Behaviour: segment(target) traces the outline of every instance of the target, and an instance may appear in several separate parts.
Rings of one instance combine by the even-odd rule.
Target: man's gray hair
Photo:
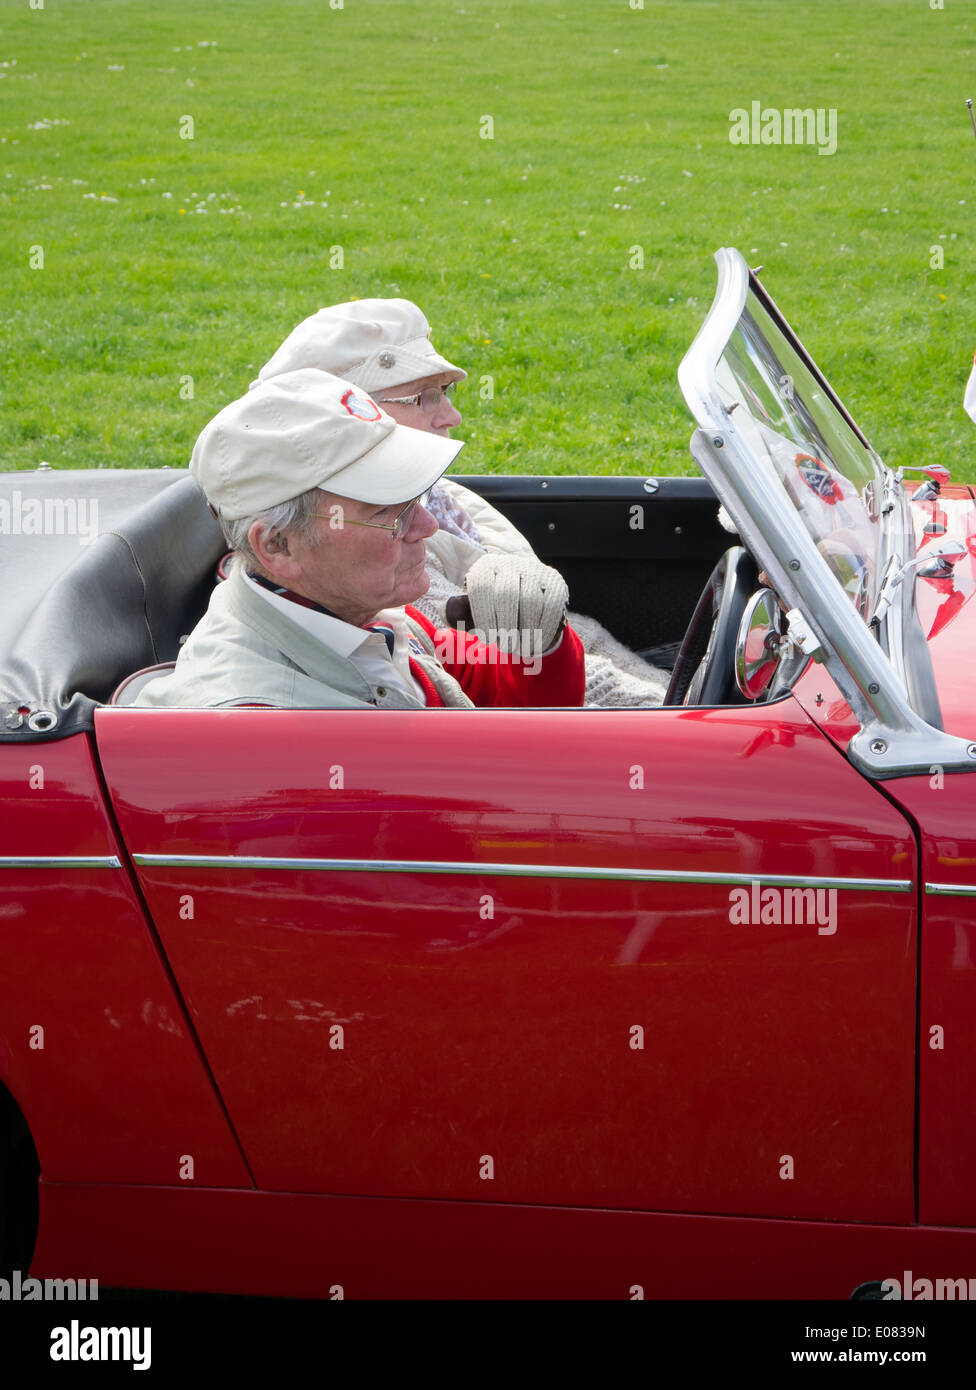
[[[225,538],[232,551],[241,557],[247,566],[263,571],[248,539],[249,531],[256,522],[260,524],[269,544],[273,544],[277,536],[289,532],[297,533],[308,545],[318,544],[319,534],[316,529],[316,511],[324,506],[324,498],[317,487],[291,499],[240,519],[220,521]]]

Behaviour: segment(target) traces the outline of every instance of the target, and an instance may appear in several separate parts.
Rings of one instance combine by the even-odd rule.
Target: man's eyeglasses
[[[426,388],[414,396],[402,398],[374,398],[377,404],[395,403],[419,406],[425,413],[433,414],[445,398],[451,402],[456,384],[452,382],[445,386],[434,386]]]
[[[417,505],[426,506],[430,495],[430,488],[427,491],[408,503],[391,524],[352,520],[343,516],[342,525],[357,525],[390,531],[393,539],[398,540],[408,531],[414,510]],[[334,516],[327,514],[316,513],[315,517],[334,520]]]

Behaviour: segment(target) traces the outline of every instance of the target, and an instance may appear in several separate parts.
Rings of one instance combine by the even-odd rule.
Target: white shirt
[[[301,627],[324,645],[349,660],[370,682],[395,686],[418,699],[423,706],[427,703],[421,685],[414,679],[409,666],[410,636],[404,611],[400,608],[382,610],[372,621],[390,627],[394,635],[394,649],[392,658],[384,636],[380,633],[369,632],[359,627],[289,600],[256,583],[244,570],[244,580],[251,588],[292,622]]]

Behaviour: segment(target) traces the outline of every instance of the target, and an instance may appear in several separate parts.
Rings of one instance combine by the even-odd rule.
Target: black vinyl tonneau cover
[[[120,680],[137,669],[176,657],[181,637],[190,632],[208,602],[217,562],[227,545],[198,488],[184,469],[16,472],[0,476],[0,742],[29,742],[61,738],[92,727],[94,705],[107,701]]]

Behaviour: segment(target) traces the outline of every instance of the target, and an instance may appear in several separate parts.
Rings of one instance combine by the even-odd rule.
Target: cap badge
[[[396,361],[394,353],[388,350],[379,353],[378,362],[379,366],[388,369],[393,367]]]
[[[832,506],[843,499],[843,492],[827,467],[820,459],[812,455],[800,452],[795,455],[795,464],[803,483],[827,505]]]
[[[371,399],[359,395],[353,390],[349,390],[341,398],[341,403],[350,415],[365,421],[376,421],[381,419],[381,412],[378,406]]]

